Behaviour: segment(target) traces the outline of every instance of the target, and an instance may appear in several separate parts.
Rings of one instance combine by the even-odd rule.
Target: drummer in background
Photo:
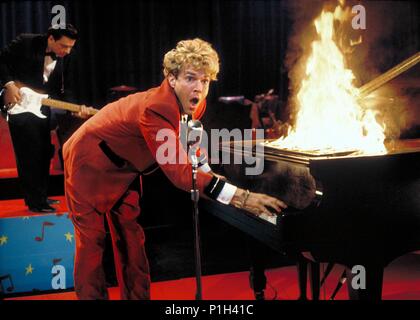
[[[276,139],[287,134],[288,127],[287,123],[283,123],[280,119],[283,111],[283,104],[278,95],[273,95],[273,88],[265,94],[261,94],[256,96],[254,101],[251,105],[250,115],[251,123],[252,128],[265,130],[265,139]]]

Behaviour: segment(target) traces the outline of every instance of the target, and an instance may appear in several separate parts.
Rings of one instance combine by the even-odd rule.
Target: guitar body
[[[41,113],[41,108],[43,104],[42,101],[48,98],[48,94],[42,94],[38,93],[31,89],[27,87],[20,87],[19,91],[21,95],[21,101],[13,106],[13,113],[16,114],[25,112],[29,112],[40,118],[46,118],[46,116]]]

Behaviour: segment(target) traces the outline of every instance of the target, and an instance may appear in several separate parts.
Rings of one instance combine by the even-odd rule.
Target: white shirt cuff
[[[205,173],[207,173],[211,171],[211,168],[208,163],[207,163],[203,164],[203,165],[199,167],[199,171],[200,170]]]
[[[228,183],[225,183],[225,184],[218,197],[217,196],[217,201],[218,201],[224,204],[228,205],[231,201],[234,195],[237,190],[237,187]]]

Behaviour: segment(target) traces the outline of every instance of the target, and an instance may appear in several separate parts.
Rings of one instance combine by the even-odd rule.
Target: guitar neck
[[[59,109],[68,110],[72,112],[80,112],[81,108],[81,105],[79,105],[54,99],[46,98],[47,99],[42,99],[42,104],[46,106]],[[89,114],[93,114],[97,113],[98,110],[94,109],[94,111],[90,110],[89,109]]]

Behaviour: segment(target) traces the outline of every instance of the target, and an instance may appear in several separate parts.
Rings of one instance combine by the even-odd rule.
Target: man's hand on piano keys
[[[210,173],[212,174],[216,177],[223,181],[227,181],[227,178],[221,175],[217,174],[213,172]]]
[[[231,202],[232,205],[250,212],[257,216],[264,214],[271,216],[273,216],[276,214],[280,214],[282,210],[287,208],[287,205],[282,201],[273,197],[263,194],[246,191],[242,189],[238,188]]]

